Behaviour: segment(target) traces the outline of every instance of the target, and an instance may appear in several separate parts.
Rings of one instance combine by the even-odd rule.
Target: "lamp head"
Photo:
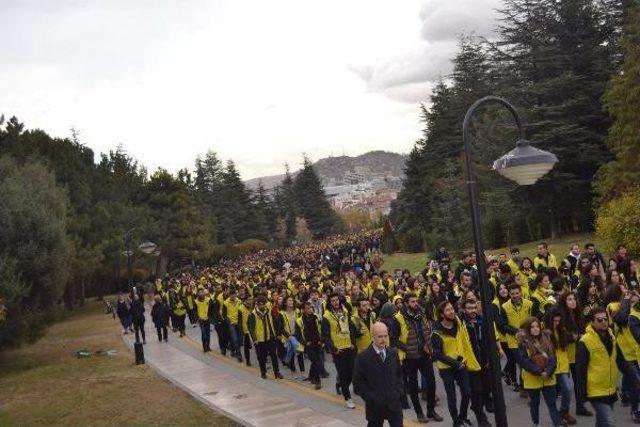
[[[493,164],[493,169],[503,176],[514,181],[520,185],[532,185],[540,178],[550,171],[558,160],[555,154],[532,147],[527,140],[518,140],[515,148],[498,159]]]

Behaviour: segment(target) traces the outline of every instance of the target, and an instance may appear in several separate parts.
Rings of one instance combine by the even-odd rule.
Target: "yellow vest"
[[[186,309],[182,301],[182,300],[179,299],[176,304],[176,305],[173,310],[175,315],[178,316],[182,316],[186,315]]]
[[[569,344],[567,344],[564,350],[559,347],[560,346],[556,347],[556,367],[555,374],[564,374],[569,373]],[[556,340],[559,340],[558,334],[554,332]],[[575,359],[575,344],[574,346],[574,361]]]
[[[536,270],[541,266],[545,268],[558,268],[557,262],[555,257],[554,255],[549,253],[547,259],[547,260],[536,255],[536,256],[533,260],[534,267]]]
[[[613,302],[607,305],[607,312],[609,315],[610,324],[612,325],[614,334],[621,351],[626,361],[634,361],[638,360],[639,345],[638,344],[633,336],[628,324],[622,327],[618,325],[613,321],[613,317],[620,309],[621,302]],[[636,309],[632,307],[630,314],[640,318],[640,312]]]
[[[296,319],[296,323],[298,326],[302,338],[305,342],[306,344],[306,338],[305,336],[303,317],[301,316]],[[319,319],[314,314],[314,316],[316,323],[316,327],[318,331],[319,336],[321,332],[321,327]],[[302,343],[299,344],[298,351],[300,352],[304,352],[306,346]]]
[[[252,313],[255,318],[255,322],[253,334],[256,343],[261,343],[275,338],[275,330],[272,316],[269,310],[264,317],[264,321],[255,308]]]
[[[610,330],[608,332],[611,336],[613,343],[613,350],[610,356],[606,348],[595,330],[590,325],[586,327],[586,332],[579,341],[583,342],[589,352],[589,361],[587,373],[587,398],[604,397],[609,396],[616,393],[619,374],[616,362],[616,340]]]
[[[544,387],[550,386],[554,386],[556,383],[556,375],[550,375],[545,381],[541,376],[533,374],[524,369],[521,369],[521,373],[522,377],[524,383],[523,388],[528,390],[531,389],[540,389]],[[531,355],[528,350],[527,352],[530,357]],[[556,373],[558,373],[556,367]],[[556,361],[557,364],[557,358]]]
[[[242,315],[242,325],[241,325],[243,333],[246,334],[248,333],[248,318],[250,314],[250,312],[248,308],[243,304],[241,304],[238,309],[238,310]]]
[[[209,296],[205,296],[202,302],[198,299],[197,298],[194,302],[196,305],[198,318],[203,321],[208,320],[209,303],[211,298]]]
[[[480,371],[481,368],[476,358],[472,348],[470,338],[466,327],[460,319],[456,318],[457,326],[457,331],[455,336],[443,333],[437,328],[434,328],[433,334],[437,335],[441,338],[443,347],[442,351],[447,356],[454,359],[459,359],[461,357],[469,372],[475,372]],[[438,360],[436,364],[440,370],[452,368],[447,364]]]
[[[540,313],[544,315],[546,306],[548,304],[548,300],[547,297],[541,289],[542,288],[537,288],[531,295],[531,299],[533,302],[533,300],[537,301],[539,305],[539,309]]]
[[[533,303],[531,301],[523,299],[519,309],[514,306],[510,300],[504,303],[502,307],[506,315],[508,325],[514,328],[520,329],[522,322],[531,316]],[[518,344],[515,335],[506,334],[506,340],[509,349],[518,349]]]
[[[227,298],[224,302],[224,306],[226,307],[226,313],[228,321],[232,325],[238,325],[238,314],[239,308],[242,304],[240,300],[238,299],[234,302]]]
[[[368,348],[372,341],[371,334],[371,328],[375,322],[375,312],[370,312],[368,324],[361,318],[356,309],[356,311],[352,318],[354,325],[361,335],[361,336],[356,338],[356,346],[358,353],[362,352]]]
[[[332,310],[325,310],[324,317],[328,322],[330,326],[330,338],[335,348],[339,350],[350,348],[352,344],[349,327],[349,315],[346,309],[342,308],[343,317],[341,322],[334,314]]]
[[[513,259],[514,258],[510,258],[506,263],[510,268],[513,275],[518,274],[520,269],[518,265]]]

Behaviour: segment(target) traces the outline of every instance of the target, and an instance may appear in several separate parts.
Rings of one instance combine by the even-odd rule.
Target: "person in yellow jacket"
[[[251,341],[251,337],[249,333],[248,326],[248,319],[253,309],[253,299],[250,295],[244,299],[244,300],[239,308],[239,323],[241,326],[241,338],[244,355],[245,362],[247,366],[251,366],[250,355],[250,351],[252,347]]]
[[[544,322],[547,332],[550,337],[556,353],[556,366],[555,375],[561,397],[561,404],[559,410],[560,417],[569,425],[574,425],[578,422],[570,413],[571,396],[573,393],[573,387],[569,378],[570,368],[570,360],[569,353],[570,345],[575,342],[573,335],[567,325],[567,320],[563,318],[562,313],[557,305],[546,310]]]
[[[322,319],[321,328],[322,336],[325,346],[333,356],[334,363],[337,371],[339,384],[336,384],[336,389],[342,393],[347,407],[351,410],[355,408],[349,388],[352,381],[355,358],[355,336],[352,324],[348,310],[344,306],[338,293],[332,293],[329,297],[327,306]]]
[[[438,310],[440,320],[434,324],[431,340],[433,354],[441,377],[443,381],[447,398],[448,409],[455,427],[459,427],[472,424],[467,418],[471,390],[470,386],[469,371],[480,371],[481,369],[472,347],[467,329],[457,315],[454,307],[448,300],[439,305]],[[460,390],[461,400],[459,410],[457,406],[455,383],[457,383]]]
[[[241,340],[242,336],[241,331],[241,325],[239,321],[239,310],[242,305],[241,301],[237,298],[237,291],[234,287],[229,290],[229,295],[227,299],[225,299],[222,305],[222,317],[228,329],[229,341],[231,345],[231,355],[236,358],[239,363],[243,361],[242,355],[240,351]]]
[[[553,427],[561,426],[561,419],[556,404],[557,393],[555,371],[557,367],[557,361],[555,352],[549,332],[542,329],[541,322],[537,317],[531,316],[524,321],[521,326],[521,331],[517,334],[518,348],[516,355],[517,361],[522,370],[523,388],[529,393],[530,401],[530,414],[533,425],[539,425],[539,419],[540,393],[544,398]]]
[[[368,348],[372,341],[371,334],[371,328],[375,322],[376,316],[371,310],[370,301],[364,297],[362,297],[356,302],[357,306],[357,309],[352,317],[352,321],[355,329],[356,347],[358,354]]]
[[[203,352],[207,352],[211,351],[210,346],[210,335],[211,331],[210,327],[209,312],[211,298],[207,290],[200,290],[196,299],[194,302],[196,306],[198,320],[201,330],[201,339],[203,347]]]
[[[256,298],[256,306],[249,316],[247,323],[247,327],[256,351],[256,355],[258,360],[262,378],[266,380],[266,364],[268,355],[271,360],[275,378],[279,380],[283,378],[279,370],[278,359],[276,353],[276,340],[277,336],[271,312],[267,307],[267,298],[261,295]]]
[[[180,292],[178,292],[173,308],[173,312],[174,318],[176,322],[176,327],[179,332],[179,336],[182,337],[185,335],[185,322],[187,311],[185,304]]]
[[[496,319],[498,330],[505,336],[507,344],[507,363],[505,367],[505,371],[507,375],[505,380],[508,385],[513,384],[515,392],[520,390],[517,380],[516,373],[516,353],[518,346],[516,336],[523,321],[531,316],[533,303],[522,298],[521,286],[512,283],[509,287],[509,300],[502,304],[501,316]]]
[[[624,359],[618,350],[616,339],[608,325],[608,316],[605,308],[597,307],[590,312],[590,322],[576,346],[576,367],[577,401],[589,400],[596,413],[596,426],[616,426],[614,415],[614,404],[617,399],[617,386],[619,378],[619,365],[624,364]]]
[[[537,272],[541,269],[558,268],[558,264],[555,256],[549,252],[548,245],[546,242],[542,242],[537,245],[537,254],[533,261],[534,263],[534,268]]]
[[[613,301],[607,305],[607,311],[612,329],[618,345],[618,349],[626,362],[621,366],[622,380],[621,394],[622,402],[630,404],[631,410],[631,416],[634,423],[640,424],[640,414],[638,410],[640,394],[640,380],[638,366],[638,355],[640,349],[632,331],[630,319],[640,317],[640,312],[636,306],[640,297],[636,291],[630,291],[619,285],[609,285],[606,298]]]

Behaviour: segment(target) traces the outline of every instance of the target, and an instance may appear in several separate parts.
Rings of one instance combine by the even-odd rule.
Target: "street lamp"
[[[513,106],[505,99],[494,96],[487,96],[476,101],[466,112],[463,125],[463,136],[468,190],[472,214],[472,224],[481,295],[485,324],[494,325],[495,321],[493,309],[489,309],[492,303],[493,292],[489,285],[481,239],[481,227],[479,207],[476,188],[476,177],[473,168],[471,142],[469,127],[473,114],[477,108],[484,104],[491,103],[497,103],[507,108],[513,116],[518,127],[519,138],[514,149],[493,163],[493,169],[502,175],[522,185],[531,185],[550,170],[558,160],[554,154],[531,147],[525,137],[523,122],[520,116]],[[496,343],[495,331],[493,327],[487,327],[485,331],[483,344],[489,351],[493,382],[494,415],[497,427],[504,427],[508,425],[506,414],[506,408],[501,380],[501,371],[500,358]]]
[[[131,236],[136,227],[133,227],[126,232],[124,237],[125,247],[125,253],[127,257],[128,282],[128,289],[130,293],[133,285],[132,282],[132,252],[130,248]]]

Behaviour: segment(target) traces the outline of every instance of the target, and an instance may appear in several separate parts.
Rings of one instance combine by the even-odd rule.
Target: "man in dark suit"
[[[365,402],[368,427],[383,426],[384,419],[388,421],[391,427],[401,427],[403,423],[403,416],[401,398],[404,391],[402,373],[399,357],[396,349],[387,346],[388,340],[388,330],[384,323],[376,322],[371,329],[372,343],[367,349],[357,355],[353,381],[355,393],[362,397]]]

